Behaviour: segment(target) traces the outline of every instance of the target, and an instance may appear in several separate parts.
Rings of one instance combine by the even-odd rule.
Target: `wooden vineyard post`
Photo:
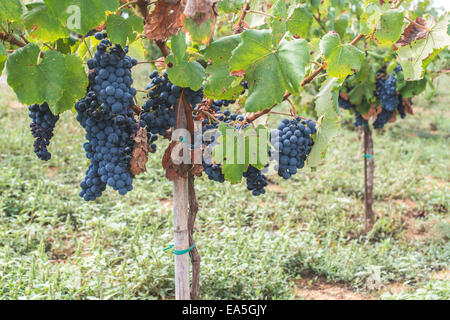
[[[364,155],[364,195],[365,217],[365,229],[366,233],[370,231],[373,226],[374,222],[374,214],[372,206],[373,204],[373,192],[374,170],[373,148],[373,144],[372,133],[370,128],[368,124],[365,123],[363,133]]]
[[[189,246],[188,215],[189,215],[188,208],[189,204],[188,191],[188,179],[186,178],[180,177],[174,181],[173,195],[174,211],[174,250],[186,250]],[[189,269],[189,253],[184,254],[175,254],[175,296],[176,300],[190,300]],[[184,111],[182,110],[183,106],[179,103],[176,107],[175,114],[177,115],[177,119],[175,129],[183,129],[187,130],[187,121]]]

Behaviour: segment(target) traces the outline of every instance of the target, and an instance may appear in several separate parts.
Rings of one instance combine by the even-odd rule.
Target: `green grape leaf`
[[[3,0],[1,1],[0,2],[0,21],[14,21],[19,20],[22,14],[23,10],[23,8],[20,0]]]
[[[115,12],[118,8],[119,2],[118,0],[44,0],[48,7],[52,12],[54,16],[58,17],[61,22],[69,29],[78,33],[85,34],[106,20],[106,12],[109,11]]]
[[[411,43],[401,47],[397,51],[399,62],[403,69],[404,76],[406,81],[418,80],[423,77],[424,62],[435,50],[439,50],[448,47],[450,44],[450,37],[447,32],[449,23],[450,15],[447,13],[438,18],[437,22],[430,16],[426,17],[428,27],[430,30],[425,37],[417,40],[413,40]]]
[[[297,39],[290,41],[282,40],[276,47],[272,43],[272,38],[269,30],[246,30],[241,35],[241,42],[237,48],[233,51],[230,61],[230,67],[231,71],[245,71],[249,86],[249,95],[244,108],[249,112],[254,112],[262,110],[282,101],[285,91],[288,90],[297,95],[301,90],[301,82],[304,78],[306,66],[309,64],[309,50],[306,41],[301,39]]]
[[[34,39],[40,40],[46,42],[52,42],[59,39],[68,37],[70,33],[68,29],[62,24],[58,18],[53,15],[45,4],[46,3],[32,3],[29,8],[29,11],[26,11],[22,17],[22,19],[26,28],[31,30],[29,35]]]
[[[391,5],[387,2],[381,5],[379,0],[365,0],[363,8],[363,12],[360,19],[361,23],[360,24],[360,33],[366,34],[370,34],[377,26],[379,22],[381,17],[385,12],[389,11]]]
[[[397,41],[400,37],[402,33],[403,22],[404,16],[404,12],[399,10],[389,10],[382,14],[376,29],[375,36],[380,44],[392,44]]]
[[[1,42],[0,44],[0,74],[2,73],[5,63],[7,59],[7,51],[5,47]]]
[[[272,41],[274,45],[277,45],[287,31],[287,27],[286,23],[287,19],[287,7],[285,1],[279,0],[271,7],[271,13],[274,18],[271,18],[270,21],[272,32]]]
[[[56,42],[56,50],[64,54],[70,54],[72,49],[71,46],[69,37],[65,39],[58,39]]]
[[[243,174],[247,169],[250,164],[256,168],[261,169],[265,167],[269,160],[268,154],[269,146],[269,135],[268,131],[264,126],[260,125],[256,129],[250,126],[243,130],[238,130],[232,126],[228,126],[222,122],[219,126],[220,137],[216,140],[218,144],[213,148],[213,158],[216,163],[222,165],[222,171],[226,180],[232,183],[238,183],[241,181]]]
[[[187,52],[186,37],[184,33],[181,30],[178,34],[171,37],[171,42],[172,54],[167,57],[165,61],[167,65],[171,65],[167,70],[170,81],[174,84],[181,87],[188,87],[195,91],[199,90],[202,86],[203,79],[205,71],[201,64],[195,61],[189,61],[189,56]]]
[[[337,111],[338,89],[339,86],[337,78],[330,78],[322,84],[320,91],[316,97],[315,102],[315,109],[317,114],[321,120],[316,135],[315,143],[307,160],[310,167],[316,167],[321,163],[325,156],[329,144],[333,138],[337,135],[340,125]]]
[[[72,55],[66,55],[65,58],[64,84],[64,88],[62,97],[55,105],[51,105],[51,109],[54,114],[59,114],[67,110],[71,110],[75,103],[80,99],[85,96],[86,92],[86,88],[88,85],[88,79],[86,74],[84,70],[83,61],[76,56]]]
[[[307,37],[311,26],[313,22],[313,17],[310,11],[305,5],[300,5],[293,10],[292,14],[288,17],[287,22],[287,28],[290,33],[294,35],[297,35],[303,38]]]
[[[218,10],[225,13],[235,13],[241,10],[245,4],[245,0],[221,0],[223,1],[218,1],[216,5]]]
[[[15,92],[20,102],[26,104],[42,103],[46,101],[50,105],[54,105],[61,99],[64,89],[64,80],[65,60],[63,54],[55,51],[46,51],[43,58],[39,58],[40,53],[40,49],[38,45],[31,43],[26,46],[17,50],[8,57],[6,69],[7,71],[7,81],[9,85]]]
[[[194,19],[190,18],[185,18],[184,27],[186,31],[190,34],[192,40],[202,43],[209,44],[214,32],[215,26],[215,19],[211,18],[200,24],[200,26],[196,23]]]
[[[143,30],[143,20],[135,15],[128,16],[128,18],[125,18],[119,15],[109,15],[106,21],[106,25],[108,36],[113,43],[119,44],[123,47],[125,47],[127,43],[127,39],[131,44],[136,38],[135,31],[138,32]]]
[[[339,34],[342,39],[345,35],[348,24],[349,18],[347,14],[342,14],[334,23],[334,27],[335,31]]]
[[[210,60],[210,64],[206,67],[206,79],[204,91],[206,96],[211,99],[218,100],[236,100],[239,96],[243,89],[238,83],[234,83],[235,77],[230,76],[229,67],[229,60],[233,50],[240,44],[240,36],[238,35],[225,37],[211,43],[204,51],[205,57]]]
[[[339,34],[332,31],[323,37],[320,42],[320,49],[325,58],[327,66],[326,69],[329,75],[329,76],[344,79],[349,75],[353,74],[355,70],[359,70],[361,64],[364,59],[364,53],[355,46],[348,44],[342,44]]]

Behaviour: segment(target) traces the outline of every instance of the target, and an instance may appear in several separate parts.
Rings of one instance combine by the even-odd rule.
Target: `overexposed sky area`
[[[434,7],[443,7],[446,11],[450,11],[450,0],[434,0],[433,3]]]

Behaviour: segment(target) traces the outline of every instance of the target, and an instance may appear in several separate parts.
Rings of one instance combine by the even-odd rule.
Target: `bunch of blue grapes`
[[[54,134],[54,129],[56,124],[59,119],[59,116],[55,116],[51,111],[47,103],[45,101],[42,105],[36,104],[29,106],[29,116],[32,120],[32,123],[30,125],[32,135],[35,139],[34,146],[34,151],[38,158],[44,161],[47,161],[51,159],[51,154],[47,149]]]
[[[266,193],[265,187],[268,186],[268,180],[266,176],[260,170],[256,168],[251,165],[250,164],[246,172],[245,171],[243,175],[247,180],[247,189],[252,192],[252,195],[257,196],[261,195]]]
[[[148,96],[148,100],[144,103],[141,118],[149,134],[149,141],[152,143],[158,139],[158,135],[164,136],[169,129],[175,125],[175,107],[179,100],[183,91],[187,102],[191,104],[193,107],[202,101],[203,95],[203,88],[197,91],[194,91],[189,88],[182,88],[173,84],[169,81],[167,72],[164,70],[161,76],[156,70],[150,75],[151,83],[145,88],[149,91]],[[156,145],[152,144],[150,149],[153,151],[156,149]]]
[[[380,102],[383,108],[388,111],[393,112],[398,106],[399,101],[398,100],[398,95],[396,87],[396,82],[397,82],[396,78],[394,74],[391,74],[386,77],[388,78],[382,77],[376,80],[376,86],[375,95]]]
[[[95,91],[99,105],[101,105],[103,110],[110,115],[118,115],[129,116],[134,112],[129,108],[134,105],[134,98],[137,90],[131,87],[133,82],[132,77],[131,68],[137,64],[137,60],[127,56],[128,48],[123,49],[120,45],[113,46],[111,42],[107,39],[103,39],[98,46],[94,58],[88,61],[88,68],[94,70],[91,74],[93,80],[93,90]],[[97,33],[95,38],[105,37],[105,33]]]
[[[131,109],[133,100],[117,98],[116,101],[120,101],[122,107],[118,109],[115,108],[100,96],[103,89],[98,90],[100,83],[108,80],[98,76],[106,70],[110,75],[116,74],[115,80],[120,78],[124,81],[128,75],[123,70],[129,70],[133,64],[123,49],[118,46],[107,46],[107,50],[103,50],[106,43],[102,41],[99,46],[94,63],[91,59],[88,66],[93,69],[89,76],[89,86],[85,97],[76,103],[77,119],[86,131],[86,138],[88,142],[83,145],[90,163],[85,178],[80,185],[82,189],[80,196],[87,201],[92,201],[101,196],[107,185],[118,191],[120,195],[124,195],[133,189],[132,183],[135,176],[130,172],[129,166],[134,146],[133,135],[137,132],[138,124]],[[113,87],[117,89],[116,84],[125,82],[110,82]],[[127,89],[132,82],[127,80]],[[114,67],[115,73],[107,67]],[[128,95],[133,91],[128,90]],[[114,77],[108,77],[111,81]]]
[[[279,155],[278,174],[285,179],[289,179],[292,175],[296,174],[298,170],[303,168],[307,157],[310,153],[314,143],[312,135],[316,133],[316,125],[314,121],[310,119],[304,120],[299,117],[292,120],[283,119],[276,130],[271,133],[271,141],[275,141],[275,149]]]

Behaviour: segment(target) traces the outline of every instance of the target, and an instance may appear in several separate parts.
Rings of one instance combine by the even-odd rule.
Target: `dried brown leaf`
[[[405,98],[407,99],[403,99],[402,101],[406,115],[407,114],[413,115],[414,113],[412,107],[412,102],[411,98]]]
[[[144,31],[148,39],[164,41],[168,39],[172,35],[176,34],[183,24],[184,14],[183,15],[184,7],[184,1],[179,1],[174,4],[166,2],[162,0],[158,0],[156,3],[155,8],[147,18],[145,24]]]
[[[373,104],[372,103],[371,107],[367,113],[362,115],[363,119],[367,121],[371,118],[375,118],[382,112],[382,108],[381,107],[377,107]]]
[[[396,122],[396,119],[397,111],[395,110],[392,115],[390,119],[387,121],[390,123]]]
[[[145,128],[140,128],[134,136],[133,135],[134,141],[134,148],[131,160],[130,161],[130,170],[133,175],[137,175],[141,173],[146,172],[146,164],[148,160],[149,147],[147,137],[147,132]]]
[[[427,21],[421,17],[417,17],[414,22],[417,24],[411,23],[405,29],[402,34],[400,38],[397,42],[398,45],[403,46],[409,45],[412,42],[427,37],[429,32],[430,31],[426,29],[429,27]],[[424,26],[426,28],[422,28],[416,25],[416,24]]]
[[[184,11],[184,15],[189,18],[191,18],[199,25],[206,21],[210,18],[215,18],[216,14],[214,7],[215,1],[211,0],[186,0],[186,6]]]

